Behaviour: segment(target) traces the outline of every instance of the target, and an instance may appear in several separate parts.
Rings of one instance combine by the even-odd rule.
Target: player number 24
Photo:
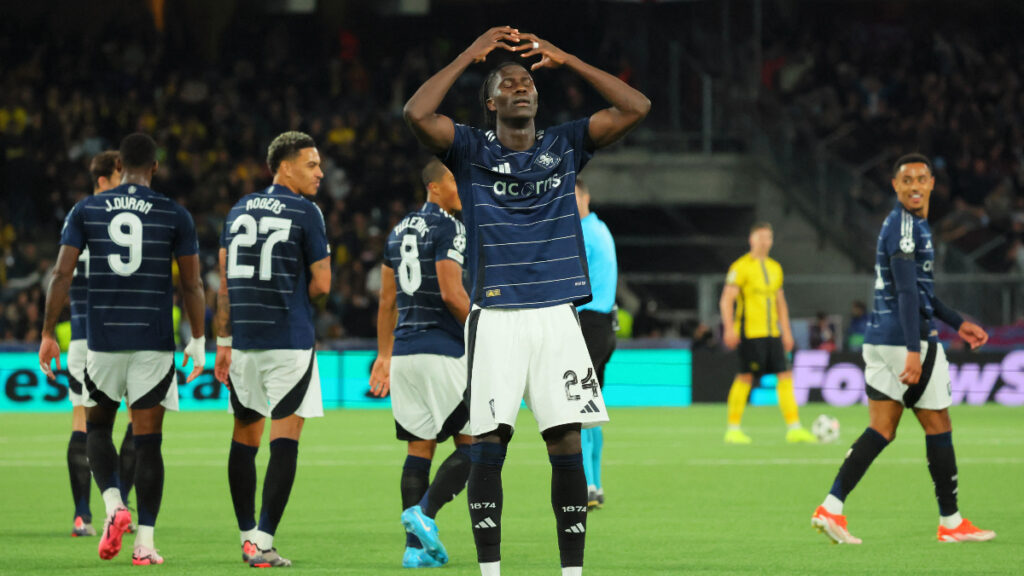
[[[260,269],[259,278],[263,281],[269,281],[272,277],[272,250],[277,243],[288,240],[292,221],[288,219],[266,216],[257,221],[252,215],[242,214],[235,219],[231,226],[230,231],[234,236],[229,246],[227,273],[228,278],[252,278],[255,274],[255,266],[238,263],[238,247],[252,247],[258,242],[257,231],[261,234],[268,234],[261,248],[259,265]]]

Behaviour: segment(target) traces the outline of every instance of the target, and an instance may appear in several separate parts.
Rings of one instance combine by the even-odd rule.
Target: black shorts
[[[603,389],[605,367],[616,347],[617,343],[613,326],[614,320],[613,313],[603,313],[587,310],[581,310],[578,314],[583,336],[587,346],[590,357],[598,379],[599,386]]]
[[[766,374],[776,374],[788,371],[788,365],[781,338],[775,337],[766,337],[764,338],[741,339],[739,346],[739,373],[744,374],[748,373],[758,376]]]
[[[459,403],[443,424],[435,440],[440,443],[457,434],[464,428],[469,419],[469,408],[465,401]],[[417,437],[406,429],[395,420],[396,436],[398,440],[407,442],[429,440]]]

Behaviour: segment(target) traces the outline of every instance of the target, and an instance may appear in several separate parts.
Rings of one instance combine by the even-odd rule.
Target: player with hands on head
[[[193,337],[186,351],[193,364],[190,381],[203,371],[205,301],[198,257],[198,243],[192,218],[183,207],[149,187],[158,165],[156,144],[147,134],[135,133],[122,139],[117,166],[122,173],[121,186],[80,201],[66,217],[58,260],[48,289],[40,358],[41,367],[51,378],[50,362],[59,355],[53,332],[59,312],[64,305],[79,255],[88,248],[89,256],[86,365],[83,382],[87,391],[87,452],[91,470],[106,504],[107,517],[98,549],[101,559],[111,559],[120,552],[122,535],[132,525],[131,515],[123,502],[117,476],[117,454],[110,435],[122,396],[132,409],[136,463],[135,479],[139,519],[132,560],[137,566],[164,563],[154,545],[154,527],[163,495],[162,426],[165,410],[177,410],[178,402],[174,356],[172,259],[178,263],[181,290]]]
[[[472,307],[466,326],[466,350],[469,376],[470,422],[474,440],[467,498],[482,576],[499,575],[502,503],[501,472],[521,402],[525,399],[538,423],[552,466],[551,504],[555,514],[562,573],[570,576],[582,573],[588,495],[581,450],[580,427],[596,425],[609,419],[574,307],[591,300],[583,235],[575,200],[575,179],[596,150],[618,141],[647,116],[651,103],[641,92],[542,39],[509,26],[491,28],[421,86],[405,105],[404,117],[417,139],[444,162],[454,174],[462,204],[467,237],[466,267],[470,277]],[[539,97],[530,71],[562,66],[577,74],[610,104],[589,117],[539,130],[535,124]],[[514,61],[501,63],[486,76],[479,93],[486,120],[485,130],[457,124],[437,110],[448,91],[471,64],[485,62],[490,53],[510,52]]]
[[[988,335],[980,326],[964,320],[961,315],[941,301],[935,294],[933,238],[927,221],[929,200],[935,181],[930,160],[921,154],[907,154],[897,160],[892,171],[892,184],[897,196],[896,205],[883,223],[877,243],[873,310],[868,324],[863,351],[870,424],[850,448],[826,498],[813,514],[811,524],[817,530],[826,534],[833,542],[857,544],[862,542],[849,532],[843,510],[845,499],[856,486],[876,457],[892,441],[904,410],[911,409],[925,432],[926,455],[940,514],[937,538],[940,542],[972,542],[992,540],[996,532],[977,528],[960,514],[958,504],[958,470],[954,451],[949,407],[952,403],[951,382],[948,363],[935,326],[935,318],[956,329],[973,350],[987,343]]]

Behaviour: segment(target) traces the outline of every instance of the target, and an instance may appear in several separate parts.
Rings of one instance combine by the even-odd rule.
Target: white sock
[[[244,545],[247,540],[252,541],[258,529],[254,528],[249,530],[244,531],[240,531],[240,544]]]
[[[105,503],[107,516],[112,515],[117,509],[125,507],[124,506],[119,488],[107,488],[102,494],[102,497]]]
[[[798,421],[788,425],[787,429],[789,430],[798,429],[802,428],[802,424]]]
[[[576,566],[574,567],[562,567],[562,576],[582,576],[582,566]]]
[[[134,542],[134,547],[143,547],[151,549],[155,548],[154,541],[154,526],[149,526],[139,525],[137,531]]]
[[[741,426],[738,424],[730,424],[727,426],[727,430],[740,430]]]
[[[480,563],[481,576],[500,576],[500,561],[495,561],[497,562]]]
[[[259,530],[255,530],[250,539],[255,543],[260,550],[267,551],[272,549],[274,536],[265,532]]]
[[[822,505],[829,513],[833,514],[842,515],[844,503],[832,494],[828,494],[825,499]]]
[[[940,525],[945,528],[950,529],[954,529],[962,523],[963,519],[959,511],[949,516],[940,516]]]

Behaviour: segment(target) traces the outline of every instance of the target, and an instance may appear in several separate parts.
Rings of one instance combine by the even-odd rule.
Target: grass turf
[[[965,516],[1000,535],[993,543],[951,545],[936,543],[937,508],[926,464],[923,434],[913,417],[905,417],[896,442],[881,455],[846,504],[851,531],[866,542],[860,546],[835,546],[809,528],[810,515],[827,491],[848,447],[868,423],[865,406],[839,409],[812,405],[801,409],[806,424],[822,411],[838,416],[843,426],[840,442],[828,445],[786,445],[780,416],[775,408],[748,408],[744,428],[755,438],[752,446],[723,446],[725,406],[702,406],[680,409],[615,409],[605,432],[604,481],[608,503],[588,518],[587,575],[664,574],[1024,574],[1024,501],[1020,496],[1024,472],[1024,422],[1022,409],[993,406],[953,408],[952,414],[960,474],[960,502]],[[400,567],[404,539],[400,521],[399,479],[405,446],[394,440],[391,417],[386,411],[335,411],[307,424],[301,444],[297,479],[275,543],[302,572],[369,575],[409,573]],[[5,414],[0,419],[0,540],[5,544],[0,574],[105,574],[144,569],[130,566],[131,536],[127,536],[120,556],[110,562],[97,559],[97,538],[69,538],[72,508],[65,461],[70,414]],[[225,471],[232,420],[219,412],[170,414],[165,422],[166,484],[155,540],[167,563],[156,570],[185,574],[230,574],[243,570]],[[550,468],[532,417],[524,410],[504,471],[503,567],[508,575],[559,574],[554,522],[549,499]],[[443,574],[479,575],[464,493],[438,515],[441,533],[452,560]],[[102,528],[103,503],[95,489],[92,502],[97,530]],[[265,445],[257,459],[261,481],[269,450]],[[451,451],[449,443],[439,448],[434,467]],[[124,421],[114,429],[118,445]]]

